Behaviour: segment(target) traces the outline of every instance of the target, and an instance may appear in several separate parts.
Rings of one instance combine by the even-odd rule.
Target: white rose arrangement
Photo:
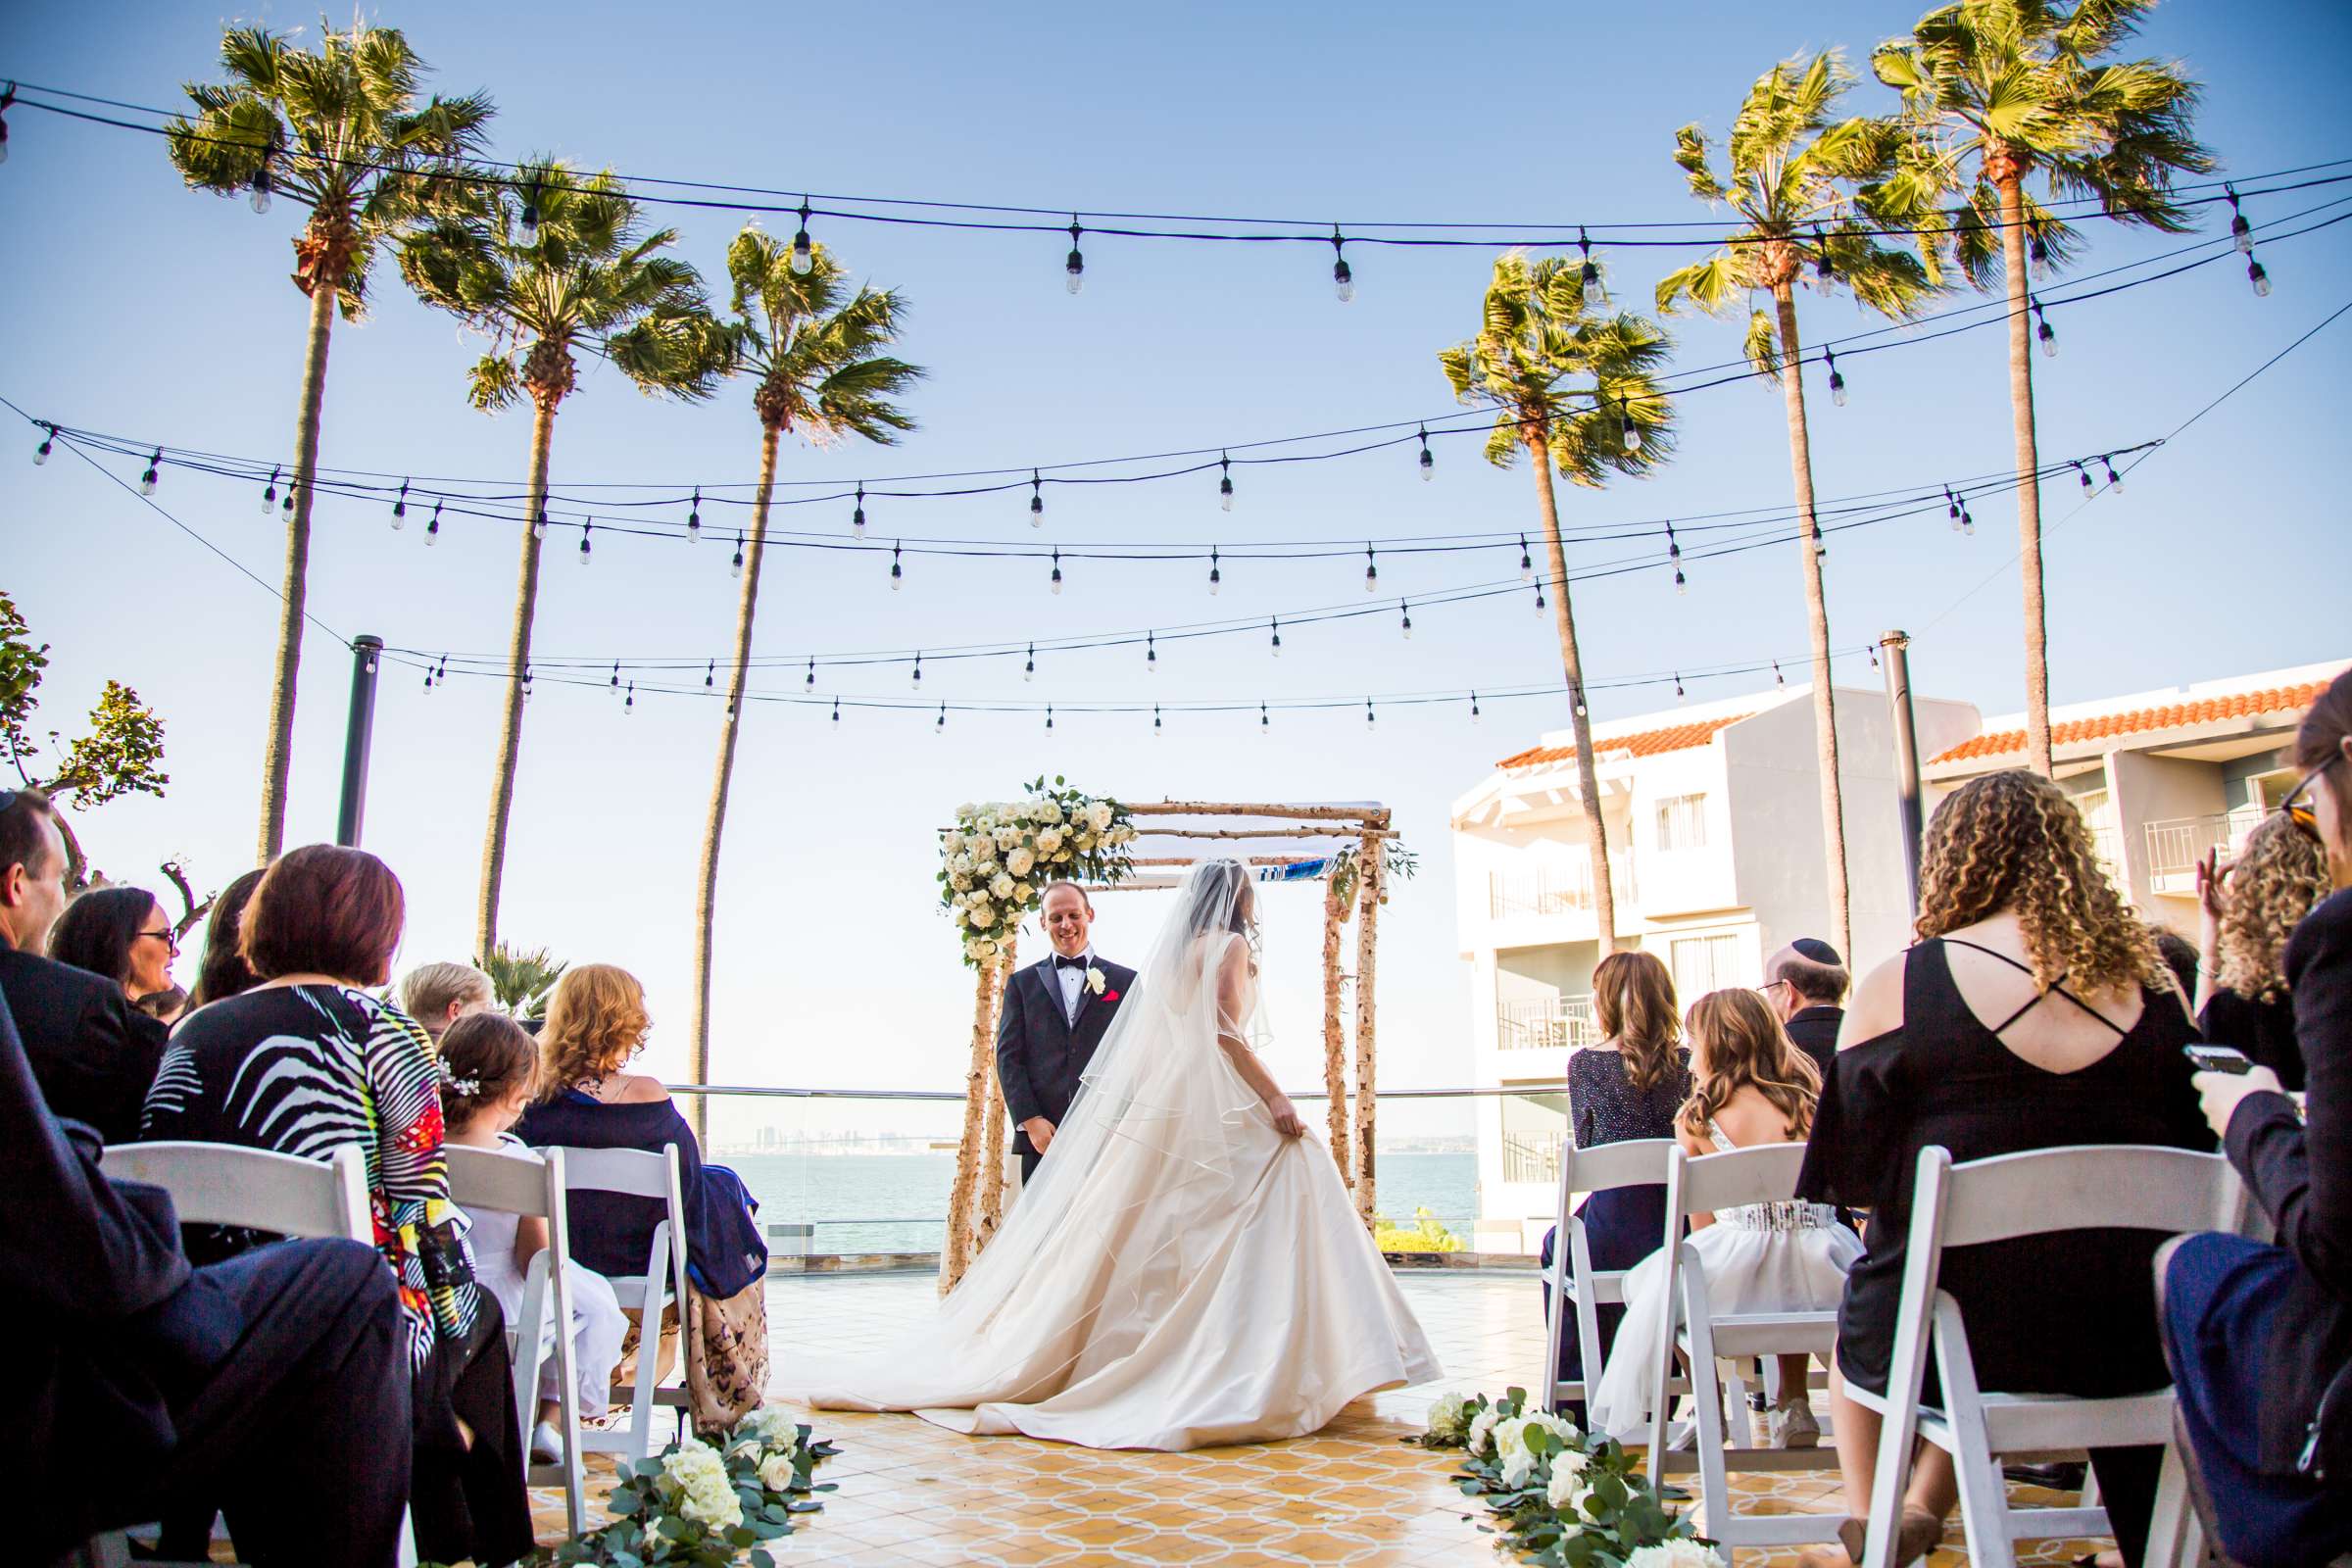
[[[1495,1429],[1501,1418],[1499,1410],[1490,1408],[1480,1412],[1471,1422],[1466,1437],[1466,1446],[1473,1456],[1486,1457],[1494,1452]]]
[[[1637,1548],[1627,1557],[1627,1568],[1724,1568],[1724,1560],[1718,1552],[1694,1540],[1677,1540]]]
[[[1446,1393],[1433,1404],[1429,1417],[1428,1432],[1432,1438],[1448,1443],[1461,1440],[1467,1435],[1469,1400],[1459,1393]]]
[[[1114,885],[1129,876],[1135,830],[1128,811],[1114,801],[1095,799],[1068,787],[1062,778],[1040,778],[1019,801],[959,804],[954,823],[940,834],[942,905],[958,933],[966,961],[976,965],[993,961],[1010,948],[1021,922],[1037,909],[1049,882],[1065,879],[1102,886]],[[1101,996],[1107,982],[1096,971],[1087,982]]]
[[[744,1522],[741,1504],[719,1453],[708,1445],[688,1439],[662,1460],[664,1483],[674,1483],[680,1495],[679,1511],[683,1517],[721,1529],[731,1528]]]

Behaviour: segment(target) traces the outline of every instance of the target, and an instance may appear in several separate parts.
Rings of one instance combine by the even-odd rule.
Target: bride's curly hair
[[[2252,1001],[2269,1001],[2286,991],[2282,960],[2286,943],[2297,923],[2333,889],[2327,857],[2319,842],[2282,813],[2274,813],[2253,830],[2242,855],[2229,874],[2227,903],[2220,925],[2217,984]]]
[[[1703,995],[1690,1007],[1686,1029],[1695,1048],[1692,1054],[1693,1088],[1677,1114],[1677,1127],[1694,1138],[1706,1138],[1711,1120],[1744,1088],[1756,1088],[1786,1118],[1788,1139],[1799,1142],[1808,1136],[1821,1089],[1820,1070],[1809,1056],[1792,1046],[1780,1022],[1755,991],[1728,988]]]
[[[1982,776],[1961,787],[1938,806],[1928,827],[1920,878],[1918,936],[1928,940],[2008,909],[2017,914],[2036,988],[2045,991],[2062,977],[2080,991],[2093,993],[2127,987],[2167,988],[2171,981],[2151,929],[2132,912],[2098,862],[2091,835],[2077,808],[2055,783],[2034,773],[2016,768]]]

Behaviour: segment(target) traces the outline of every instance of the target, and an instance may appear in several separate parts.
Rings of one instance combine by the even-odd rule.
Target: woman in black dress
[[[2290,936],[2312,908],[2332,890],[2328,856],[2315,836],[2282,811],[2266,819],[2249,837],[2242,857],[2225,870],[2215,851],[2196,868],[2202,917],[2197,1003],[2201,1032],[2207,1041],[2236,1049],[2257,1064],[2272,1069],[2287,1092],[2303,1092],[2305,1078],[2283,961]]]
[[[1689,1052],[1680,1045],[1680,1022],[1671,975],[1654,954],[1629,950],[1603,958],[1592,973],[1593,1004],[1603,1042],[1571,1054],[1568,1068],[1571,1130],[1578,1149],[1633,1140],[1675,1138],[1674,1116],[1690,1093]],[[1591,1193],[1581,1210],[1593,1269],[1603,1271],[1630,1269],[1661,1245],[1667,1193],[1661,1184]],[[1564,1325],[1557,1373],[1559,1380],[1598,1382],[1599,1367],[1587,1380],[1577,1334]],[[1599,1350],[1606,1359],[1626,1310],[1620,1303],[1595,1306]],[[1541,1250],[1546,1322],[1551,1308],[1549,1271],[1557,1242],[1556,1229],[1545,1232]],[[1571,1405],[1580,1423],[1584,1414],[1579,1400]]]
[[[1849,1516],[1838,1548],[1806,1553],[1808,1565],[1859,1561],[1882,1421],[1844,1393],[1849,1384],[1882,1396],[1886,1390],[1918,1152],[1940,1145],[1959,1162],[2048,1147],[2121,1143],[2212,1150],[2181,1048],[2194,1038],[2185,1004],[2148,934],[2098,868],[2090,837],[2074,807],[2052,782],[2020,769],[1976,779],[1942,802],[1929,827],[1921,878],[1920,943],[1866,976],[1845,1018],[1839,1052],[1818,1106],[1797,1196],[1870,1210],[1866,1254],[1851,1267],[1841,1307],[1832,1400]],[[2144,1273],[2162,1238],[2148,1231],[2066,1232],[1947,1250],[1939,1283],[1961,1305],[1982,1386],[1990,1391],[2110,1396],[2163,1388],[2168,1382]],[[2090,1456],[2126,1561],[2140,1560],[2162,1449],[2099,1449]],[[1932,1548],[1958,1494],[1949,1455],[1928,1446],[1914,1471],[1895,1560],[1906,1564]]]
[[[2218,1233],[2184,1238],[2161,1261],[2163,1325],[2181,1415],[2222,1545],[2232,1560],[2257,1568],[2328,1561],[2352,1548],[2352,672],[2345,673],[2314,704],[2298,734],[2297,755],[2307,776],[2277,818],[2325,847],[2333,889],[2295,929],[2284,956],[2297,1053],[2308,1074],[2308,1100],[2301,1117],[2272,1071],[2199,1074],[2197,1080],[2211,1126],[2223,1133],[2229,1157],[2277,1230],[2277,1246]]]

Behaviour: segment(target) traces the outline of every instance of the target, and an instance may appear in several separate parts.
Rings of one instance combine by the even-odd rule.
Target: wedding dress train
[[[1020,1434],[1094,1447],[1174,1449],[1308,1435],[1361,1394],[1442,1376],[1424,1336],[1356,1214],[1329,1151],[1312,1137],[1285,1137],[1230,1056],[1262,1039],[1247,919],[1252,890],[1237,861],[1200,865],[1094,1060],[1046,1159],[997,1236],[923,1331],[884,1353],[811,1372],[802,1396],[820,1408],[907,1411],[967,1434]]]

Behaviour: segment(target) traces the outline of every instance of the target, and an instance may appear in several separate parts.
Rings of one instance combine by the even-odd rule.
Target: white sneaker
[[[1819,1424],[1809,1404],[1800,1398],[1775,1408],[1770,1415],[1772,1446],[1783,1449],[1811,1449],[1818,1446],[1821,1435]]]
[[[533,1462],[552,1464],[562,1462],[564,1457],[562,1437],[550,1422],[540,1421],[533,1428],[530,1444],[530,1454]]]

